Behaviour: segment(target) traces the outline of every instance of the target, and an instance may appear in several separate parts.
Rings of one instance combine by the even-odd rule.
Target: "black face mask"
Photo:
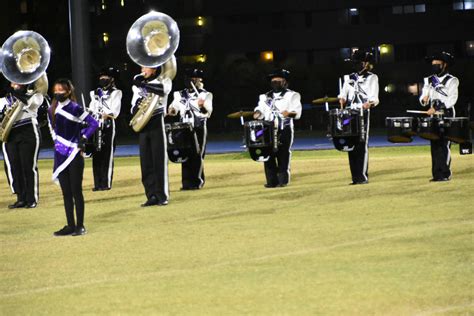
[[[12,87],[11,90],[16,92],[19,93],[26,93],[27,91],[27,86],[21,85],[22,86],[18,86],[15,88]]]
[[[358,62],[353,64],[353,70],[358,73],[364,72],[365,68],[362,62]]]
[[[99,86],[103,88],[107,88],[111,83],[111,80],[109,79],[99,79]]]
[[[442,65],[438,64],[434,64],[433,66],[432,64],[432,73],[436,75],[442,75],[444,72],[442,68]]]
[[[68,99],[68,98],[65,93],[55,93],[54,96],[57,101],[62,102],[63,102]]]
[[[190,89],[188,90],[192,89],[191,80],[185,80],[184,84],[185,86],[185,88]]]
[[[196,80],[188,79],[186,79],[184,83],[186,88],[194,91],[193,85],[192,87],[191,82],[192,82],[197,89],[198,85],[198,84]]]
[[[277,92],[277,93],[282,91],[284,89],[283,84],[281,81],[271,81],[271,85],[273,92]]]

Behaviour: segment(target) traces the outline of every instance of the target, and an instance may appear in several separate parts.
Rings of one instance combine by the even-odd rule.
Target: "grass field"
[[[137,157],[116,159],[114,188],[107,192],[92,192],[91,162],[87,161],[84,182],[87,236],[54,238],[51,233],[66,224],[60,188],[50,181],[52,160],[40,160],[40,203],[37,209],[8,210],[7,205],[15,200],[8,190],[3,170],[0,177],[0,315],[75,314],[185,314],[398,315],[474,315],[473,231],[474,209],[474,156],[458,156],[453,146],[452,181],[445,183],[431,183],[429,147],[397,147],[370,149],[370,185],[349,186],[350,178],[347,155],[333,150],[294,152],[292,164],[292,184],[286,188],[264,189],[263,166],[242,154],[212,155],[206,158],[206,186],[202,191],[180,192],[180,165],[170,164],[171,197],[169,206],[142,208],[138,206],[145,200]]]

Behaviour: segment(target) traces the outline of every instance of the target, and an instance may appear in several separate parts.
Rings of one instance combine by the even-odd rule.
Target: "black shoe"
[[[30,202],[32,203],[28,203],[26,206],[26,208],[36,208],[37,207],[37,203],[35,202]]]
[[[154,196],[154,195],[150,197],[145,203],[141,204],[141,207],[146,207],[154,205],[158,205],[159,202],[156,196]]]
[[[26,202],[22,201],[18,201],[13,204],[9,205],[8,204],[8,208],[10,209],[19,208],[23,208],[27,206]]]
[[[92,190],[93,192],[100,191],[100,188],[96,187],[92,188]]]
[[[160,206],[164,206],[168,205],[168,200],[163,200],[165,201],[159,201],[156,205]]]
[[[356,181],[349,184],[351,185],[355,185],[364,184],[368,184],[368,181],[366,180],[362,181]]]
[[[264,187],[267,188],[274,188],[278,187],[278,185],[266,184],[264,184]]]
[[[431,181],[429,182],[441,182],[450,181],[450,178],[434,178],[429,180]]]
[[[285,183],[282,183],[278,184],[278,187],[285,187],[289,184]]]
[[[79,236],[84,235],[88,232],[87,231],[84,226],[79,226],[81,227],[76,227],[76,228],[72,234],[72,236]]]
[[[199,190],[201,188],[197,187],[182,187],[181,186],[180,191],[195,190]]]
[[[75,232],[75,228],[71,226],[64,226],[61,230],[54,232],[53,236],[67,236],[71,235]]]

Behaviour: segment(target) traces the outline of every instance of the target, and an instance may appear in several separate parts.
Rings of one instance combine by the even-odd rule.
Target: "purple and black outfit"
[[[55,182],[59,181],[63,194],[65,208],[68,226],[75,227],[73,226],[82,227],[84,216],[84,201],[82,191],[82,182],[84,166],[84,160],[81,154],[81,150],[78,146],[82,138],[88,138],[93,135],[98,126],[98,122],[78,104],[68,99],[63,102],[58,102],[56,107],[54,125],[50,124],[51,132],[55,148],[53,174],[52,178]],[[74,218],[74,203],[76,208],[77,224],[75,225]],[[50,123],[52,122],[52,108],[49,108],[49,115]]]

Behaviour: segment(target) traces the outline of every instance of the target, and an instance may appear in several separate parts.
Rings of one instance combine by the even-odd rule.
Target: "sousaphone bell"
[[[155,68],[161,66],[160,79],[168,78],[172,81],[176,75],[177,70],[176,61],[174,54],[177,49],[179,44],[180,34],[177,24],[171,17],[163,13],[153,11],[137,19],[128,32],[126,42],[127,52],[131,59],[137,64],[143,67]],[[147,93],[138,106],[138,110],[130,122],[134,131],[138,132],[143,129],[150,119],[157,103],[160,102],[160,96],[152,93]]]
[[[46,40],[39,34],[33,31],[18,31],[8,38],[4,43],[0,52],[1,71],[5,78],[11,82],[24,85],[34,83],[26,92],[31,95],[37,93],[46,94],[48,89],[48,81],[45,73],[50,61],[50,48]],[[16,119],[23,109],[24,104],[18,100],[12,104],[5,114],[0,127],[0,138],[2,142],[7,142],[10,131]]]

